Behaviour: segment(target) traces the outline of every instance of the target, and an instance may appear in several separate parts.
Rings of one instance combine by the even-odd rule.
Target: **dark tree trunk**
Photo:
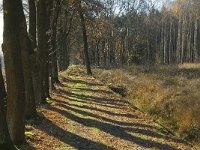
[[[100,42],[99,40],[96,44],[96,55],[97,59],[96,57],[97,61],[97,66],[100,66],[100,55],[99,50],[100,52],[99,47]]]
[[[28,1],[29,3],[29,37],[32,43],[32,47],[34,50],[34,52],[32,56],[31,55],[32,71],[33,87],[34,88],[35,102],[37,104],[39,104],[40,99],[41,95],[39,75],[39,67],[40,63],[39,62],[37,49],[36,34],[36,5],[36,1],[34,0],[30,0]]]
[[[46,97],[49,97],[49,56],[49,49],[48,38],[49,40],[48,33],[50,24],[49,15],[48,17],[49,10],[47,9],[50,9],[48,5],[49,0],[38,0],[37,3],[37,28],[38,46],[38,57],[39,65],[38,70],[39,68],[39,74],[38,79],[39,85],[37,91],[41,94],[39,97],[39,102],[43,104],[47,103],[46,102]]]
[[[6,98],[6,92],[5,88],[4,81],[1,68],[1,59],[0,61],[0,149],[6,149],[4,150],[11,149],[12,149],[13,145],[11,141],[7,125],[6,118],[6,101],[7,103]]]
[[[23,45],[23,39],[21,39],[21,35],[23,35],[23,31],[26,30],[26,26],[24,17],[22,4],[21,0],[5,0],[3,1],[4,17],[4,24],[3,45],[3,49],[5,60],[6,73],[7,91],[7,120],[9,132],[12,140],[14,144],[20,144],[24,142],[25,136],[25,100],[25,93],[23,69],[22,58],[22,51],[21,49]]]
[[[30,21],[33,21],[29,23],[34,25],[30,25],[30,28],[32,29],[29,29],[32,35],[32,44],[27,33],[27,30],[25,16],[22,19],[24,27],[20,29],[20,35],[19,35],[22,42],[20,42],[21,46],[22,56],[23,70],[24,74],[25,92],[26,100],[25,111],[25,115],[27,119],[33,118],[37,116],[36,108],[34,91],[33,84],[33,77],[32,79],[33,71],[33,66],[31,60],[34,54],[34,50],[33,49],[36,45],[35,46],[36,35],[35,35],[36,33],[34,29],[32,28],[35,28],[35,22],[34,10],[32,10],[34,6],[30,6],[30,3],[29,6],[31,9],[30,14],[31,12]],[[34,1],[33,3],[32,1],[32,5],[35,5]]]
[[[86,29],[85,20],[82,10],[81,4],[81,0],[79,0],[78,3],[78,9],[80,17],[81,22],[82,34],[83,34],[82,37],[83,35],[84,48],[85,62],[87,70],[87,74],[90,75],[92,75],[92,73],[90,65],[90,61],[88,51],[88,44],[87,33]]]
[[[31,62],[31,57],[34,53],[34,52],[31,46],[31,42],[29,39],[26,28],[26,24],[24,23],[24,27],[21,31],[20,29],[21,35],[20,33],[20,38],[22,41],[20,45],[21,45],[22,56],[23,70],[24,75],[25,93],[26,98],[25,109],[25,115],[27,119],[33,118],[37,116],[35,100],[34,90],[33,85],[32,71],[33,66]],[[25,22],[25,18],[24,17],[24,22]]]
[[[28,0],[29,6],[29,37],[32,43],[32,48],[35,49],[36,47],[36,9],[35,0]]]
[[[57,29],[58,16],[59,16],[61,9],[61,5],[62,1],[61,0],[57,0],[55,3],[54,9],[52,14],[51,27],[51,35],[50,40],[51,44],[50,53],[50,57],[51,61],[50,59],[51,65],[50,64],[51,72],[51,84],[52,88],[54,88],[54,84],[57,83],[59,83],[58,74],[57,57],[56,41],[57,41],[56,37]]]

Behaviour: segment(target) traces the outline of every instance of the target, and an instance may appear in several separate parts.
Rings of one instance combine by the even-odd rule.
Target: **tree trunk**
[[[13,145],[11,141],[7,125],[6,118],[6,101],[7,103],[6,98],[6,92],[5,88],[4,81],[1,68],[1,59],[0,61],[0,149],[10,149],[14,146]]]
[[[90,62],[88,50],[88,44],[87,33],[86,29],[85,20],[82,10],[81,4],[81,0],[79,0],[78,3],[78,7],[79,11],[78,9],[79,13],[81,22],[82,32],[83,35],[81,36],[83,36],[84,48],[85,62],[87,70],[87,74],[90,75],[92,75],[91,67],[90,66]]]
[[[53,89],[55,87],[53,87],[55,83],[59,83],[58,74],[57,57],[56,41],[57,41],[56,37],[57,29],[58,16],[59,16],[61,9],[61,5],[62,1],[61,0],[57,0],[55,3],[54,9],[52,14],[51,27],[51,35],[50,40],[51,44],[50,53],[50,57],[51,61],[50,59],[51,64],[50,62],[51,80],[51,85]]]
[[[36,21],[36,1],[34,0],[30,0],[28,1],[29,3],[29,37],[32,43],[32,47],[34,50],[34,52],[32,56],[31,55],[32,71],[32,76],[33,84],[35,99],[35,103],[38,104],[39,104],[40,99],[41,95],[39,75],[39,65],[40,65],[38,57],[37,45],[36,34],[37,36],[36,30],[37,26]]]
[[[32,43],[32,48],[35,49],[36,47],[36,11],[35,0],[28,0],[29,6],[29,37]]]
[[[181,15],[179,15],[178,30],[177,46],[176,57],[177,61],[175,62],[180,63],[181,61],[181,42],[182,44],[181,40],[182,41],[181,37],[182,33],[181,35],[182,23],[182,19]]]
[[[197,62],[198,60],[198,44],[197,39],[198,41],[197,37],[198,39],[198,20],[196,15],[195,19],[195,23],[194,36],[194,62]]]
[[[25,26],[26,26],[24,17],[22,4],[21,0],[3,0],[4,18],[4,23],[3,46],[3,50],[5,58],[6,73],[7,91],[7,120],[9,132],[12,140],[14,144],[21,144],[24,142],[25,136],[25,100],[25,93],[23,69],[22,58],[22,52],[21,48],[23,41],[23,39],[21,39],[21,35],[23,35],[23,31],[26,30]]]
[[[48,0],[38,0],[37,3],[37,24],[38,50],[39,71],[38,82],[39,82],[38,91],[40,91],[39,102],[43,104],[47,103],[46,102],[46,97],[49,96],[49,82],[48,84],[49,79],[48,77],[49,73],[48,69],[49,65],[48,66],[49,60],[49,56],[48,58],[49,53],[48,38],[49,38],[47,34],[49,30],[49,21],[48,17],[50,17],[48,13]]]
[[[186,41],[187,43],[186,38],[186,18],[184,15],[182,25],[182,36],[181,51],[181,63],[182,65],[185,61],[185,53]]]

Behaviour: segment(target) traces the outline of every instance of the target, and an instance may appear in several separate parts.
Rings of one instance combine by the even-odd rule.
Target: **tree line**
[[[82,34],[84,46],[84,57],[88,75],[92,74],[90,66],[90,62],[88,52],[88,47],[87,34],[84,11],[82,7],[85,2],[81,0],[68,1],[60,0],[30,0],[26,1],[16,0],[15,1],[9,0],[3,0],[3,4],[4,28],[2,49],[4,56],[6,84],[1,69],[0,72],[0,148],[9,149],[14,148],[13,144],[22,144],[25,139],[25,120],[37,117],[37,112],[36,108],[38,105],[47,103],[47,98],[50,98],[50,88],[55,91],[55,84],[59,84],[58,71],[65,70],[69,65],[67,58],[68,53],[66,48],[67,46],[67,37],[73,24],[68,22],[68,18],[65,14],[70,14],[72,19],[74,14],[79,16],[80,26],[82,30]],[[91,5],[97,5],[101,3],[95,1],[85,1]]]
[[[199,62],[200,50],[200,8],[200,2],[197,0],[176,0],[172,2],[164,4],[160,9],[157,4],[149,0],[143,1],[136,1],[120,0],[122,1],[112,0],[108,1],[104,0],[103,7],[99,7],[100,11],[99,13],[87,13],[86,19],[89,48],[90,60],[93,65],[105,67],[120,66],[124,66],[134,64],[177,64],[191,62],[189,63]],[[81,29],[74,27],[68,38],[68,45],[73,57],[77,57],[83,59],[83,52],[75,50],[82,49],[82,43],[80,38],[73,35],[80,34]],[[74,15],[73,24],[77,24],[77,19]]]

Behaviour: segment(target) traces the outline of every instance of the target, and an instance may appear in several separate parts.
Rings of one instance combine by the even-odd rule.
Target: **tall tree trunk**
[[[83,35],[81,36],[83,36],[84,48],[85,62],[87,70],[87,74],[90,75],[92,75],[91,67],[90,66],[90,62],[88,50],[88,44],[87,33],[86,29],[85,20],[82,9],[81,4],[81,0],[78,0],[78,9],[81,22],[82,32]]]
[[[48,77],[49,73],[48,68],[49,70],[49,64],[48,66],[49,60],[49,56],[48,58],[49,53],[48,38],[49,38],[47,34],[48,34],[49,28],[49,21],[48,17],[50,17],[48,13],[48,0],[38,0],[37,3],[37,24],[38,50],[39,67],[39,77],[38,79],[40,84],[38,87],[38,91],[42,91],[39,93],[41,94],[39,98],[40,98],[39,102],[44,104],[45,102],[46,104],[46,97],[50,96],[49,95],[49,82],[48,84],[49,79]]]
[[[97,61],[97,65],[99,68],[100,64],[100,55],[99,50],[100,52],[99,47],[100,41],[97,41],[96,46],[96,55],[97,59],[96,57]]]
[[[34,0],[30,0],[28,1],[29,5],[29,37],[32,43],[32,47],[34,50],[34,52],[32,56],[31,55],[32,71],[32,76],[33,84],[35,99],[35,103],[38,104],[39,104],[41,95],[39,75],[39,65],[40,65],[38,57],[37,44],[36,36],[37,36],[36,30],[37,26],[36,21],[36,1]]]
[[[29,39],[26,28],[25,19],[24,17],[24,29],[23,27],[20,31],[20,39],[22,40],[20,43],[22,55],[23,72],[24,76],[25,92],[26,99],[25,108],[25,115],[27,119],[33,118],[37,116],[35,100],[35,96],[34,93],[32,73],[33,67],[31,60],[32,55],[34,55],[34,52],[31,45],[31,41]]]
[[[23,35],[23,31],[26,30],[25,18],[23,13],[23,9],[21,0],[3,0],[4,18],[4,23],[3,46],[3,50],[5,58],[6,75],[7,89],[7,120],[9,132],[12,140],[14,144],[20,144],[24,142],[25,136],[25,100],[25,93],[23,69],[22,58],[22,52],[21,48],[23,41],[23,39],[21,39],[21,35]]]
[[[51,76],[51,85],[54,90],[54,85],[55,83],[59,83],[58,74],[57,57],[56,41],[57,41],[56,37],[57,29],[58,17],[60,13],[61,9],[61,5],[62,1],[61,0],[57,0],[54,5],[55,5],[53,10],[51,22],[51,35],[50,40],[51,44],[50,53],[50,63],[51,61],[50,65],[51,73],[50,72]]]
[[[196,15],[195,19],[195,23],[194,34],[194,62],[197,62],[198,60],[198,44],[197,42],[198,38],[197,40],[198,36],[198,20]]]
[[[36,7],[35,0],[28,0],[29,6],[29,37],[32,43],[32,48],[35,49],[36,47]]]
[[[5,106],[6,108],[6,101],[7,103],[6,96],[6,92],[5,88],[4,81],[1,68],[1,59],[0,62],[0,149],[6,149],[4,150],[8,149],[12,149],[13,145],[11,141],[7,125],[6,118],[6,111],[4,110],[6,110]]]
[[[184,15],[182,25],[182,36],[181,51],[181,64],[184,63],[185,59],[185,53],[186,41],[187,43],[186,38],[186,18]]]
[[[182,35],[181,33],[182,27],[182,18],[180,13],[179,17],[178,26],[178,33],[177,44],[176,57],[177,61],[175,62],[180,63],[181,61],[181,49],[182,37],[181,39]]]
[[[21,46],[22,57],[23,69],[24,76],[25,90],[26,101],[25,110],[25,115],[27,119],[33,118],[37,115],[36,108],[34,91],[33,84],[33,77],[32,79],[33,71],[33,66],[31,61],[34,54],[34,50],[33,49],[36,45],[35,46],[36,38],[36,33],[34,27],[35,29],[34,22],[35,17],[34,14],[34,10],[32,10],[34,6],[30,6],[30,3],[29,6],[31,9],[30,13],[34,16],[30,16],[30,21],[33,21],[33,25],[29,25],[31,29],[29,29],[32,34],[32,44],[27,33],[27,28],[26,24],[25,15],[22,19],[24,27],[22,28],[20,28],[20,35],[19,35],[22,42],[20,42]],[[33,3],[32,1],[32,5],[35,5],[34,1]]]
[[[169,46],[168,59],[169,64],[173,63],[172,62],[172,30],[173,24],[173,20],[170,16],[170,27],[169,31],[170,29],[169,38]]]

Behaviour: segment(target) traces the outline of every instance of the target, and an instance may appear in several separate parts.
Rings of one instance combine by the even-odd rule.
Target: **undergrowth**
[[[196,143],[200,143],[200,64],[182,64],[184,65],[172,66],[153,66],[149,67],[143,66],[132,66],[127,68],[119,69],[104,70],[100,69],[95,69],[94,72],[95,77],[96,77],[105,83],[109,85],[113,84],[116,85],[122,85],[127,88],[127,92],[126,96],[132,104],[144,111],[155,117],[162,124],[168,127],[172,130],[178,134],[183,138],[191,142]]]

